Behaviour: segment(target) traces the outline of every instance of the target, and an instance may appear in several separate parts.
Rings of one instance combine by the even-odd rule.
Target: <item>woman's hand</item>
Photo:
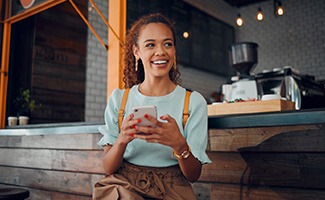
[[[107,174],[111,174],[115,172],[120,166],[123,160],[123,156],[126,148],[129,142],[131,142],[134,138],[134,134],[139,132],[137,132],[134,128],[136,124],[140,122],[138,119],[133,119],[134,115],[130,114],[129,116],[124,119],[120,129],[120,132],[114,145],[109,145],[105,146],[104,151],[103,159],[104,169],[106,173]]]
[[[156,119],[153,117],[149,115],[144,115],[147,119],[155,124],[154,128],[150,127],[146,127],[136,126],[134,128],[136,132],[133,133],[135,133],[134,137],[141,139],[148,141],[146,142],[159,143],[168,146],[169,146],[174,149],[176,149],[180,148],[185,145],[186,145],[186,142],[184,138],[181,134],[178,126],[174,118],[173,118],[167,114],[160,117],[160,119],[167,121],[165,122],[160,122]]]
[[[136,133],[138,133],[135,128],[136,124],[142,121],[140,120],[142,119],[133,119],[134,115],[132,114],[130,114],[123,122],[120,129],[120,133],[118,137],[118,140],[120,143],[127,144],[133,140]]]

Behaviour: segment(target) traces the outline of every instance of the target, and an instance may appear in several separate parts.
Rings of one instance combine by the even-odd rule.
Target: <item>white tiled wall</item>
[[[239,10],[245,21],[244,27],[238,28],[237,41],[250,41],[258,43],[258,64],[253,72],[257,73],[265,69],[270,69],[278,67],[291,66],[297,69],[302,73],[312,75],[319,79],[325,80],[325,0],[283,0],[282,4],[285,9],[285,14],[280,17],[276,17],[273,13],[273,1],[268,1],[255,5],[244,7]],[[259,5],[265,15],[265,20],[259,22],[254,18]]]

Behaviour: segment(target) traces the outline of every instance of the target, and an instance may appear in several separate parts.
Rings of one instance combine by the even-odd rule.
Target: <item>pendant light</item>
[[[244,24],[244,21],[240,14],[238,14],[238,17],[236,19],[236,24],[239,28],[240,27]]]
[[[187,39],[187,37],[188,39],[190,35],[189,32],[185,31],[183,33],[183,38]]]
[[[282,2],[277,0],[274,0],[274,11],[276,15],[281,16],[284,14],[284,8],[282,6]]]
[[[282,4],[281,0],[273,0],[274,6],[274,13],[276,17],[284,15],[285,11],[282,5]],[[237,12],[238,14],[235,20],[236,24],[238,27],[242,27],[243,26],[245,22],[240,13],[238,9]],[[259,21],[259,22],[264,20],[265,16],[263,12],[262,11],[261,7],[259,5],[258,10],[255,16],[256,20]]]
[[[262,11],[260,7],[258,7],[258,11],[256,15],[256,19],[259,21],[262,21],[264,18],[264,13],[263,15]]]

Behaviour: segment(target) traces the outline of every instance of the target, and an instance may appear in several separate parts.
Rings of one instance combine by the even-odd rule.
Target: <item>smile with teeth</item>
[[[166,64],[167,62],[167,60],[155,60],[157,61],[152,61],[153,64]]]

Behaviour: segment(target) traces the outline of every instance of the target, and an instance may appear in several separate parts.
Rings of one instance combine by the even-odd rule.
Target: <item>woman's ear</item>
[[[135,57],[139,57],[138,53],[138,49],[134,44],[132,48],[133,50],[133,54]]]

